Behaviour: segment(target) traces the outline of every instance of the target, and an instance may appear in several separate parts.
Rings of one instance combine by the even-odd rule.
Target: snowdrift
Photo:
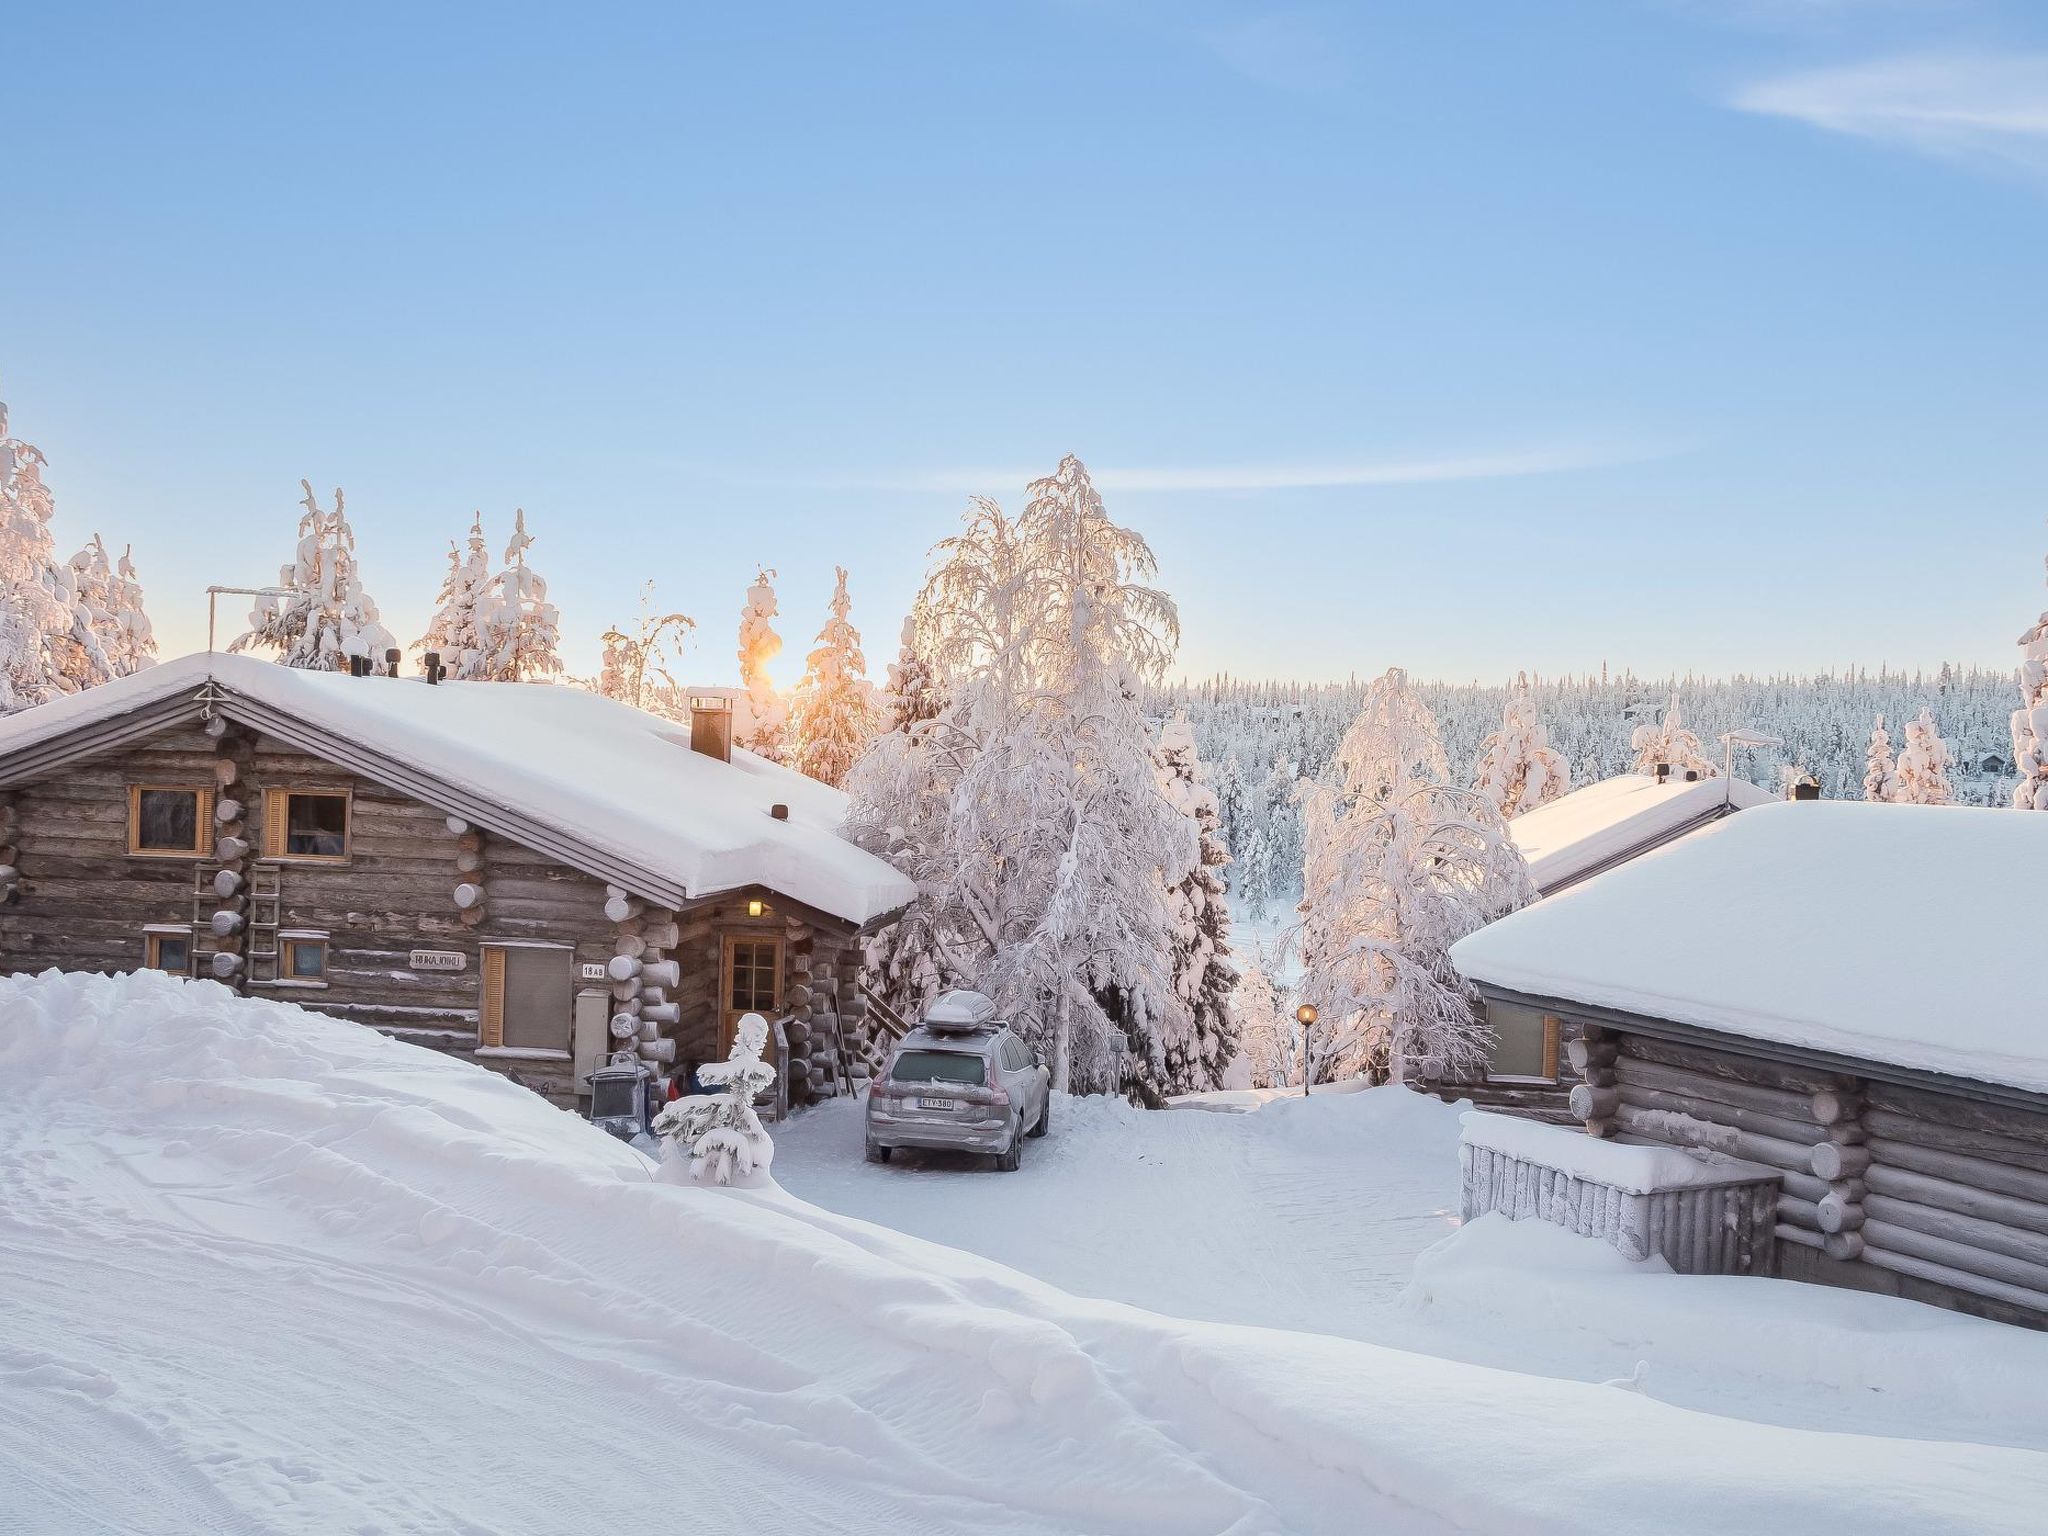
[[[1312,1335],[1173,1321],[1117,1304],[1080,1301],[987,1261],[808,1207],[773,1189],[747,1195],[657,1183],[640,1156],[487,1072],[291,1006],[237,999],[216,986],[147,975],[0,979],[0,1487],[13,1525],[32,1531],[574,1532],[643,1527],[1032,1532],[1844,1531],[2033,1531],[2048,1457],[2030,1451],[1778,1429],[1674,1408],[1613,1388],[1544,1380]]]

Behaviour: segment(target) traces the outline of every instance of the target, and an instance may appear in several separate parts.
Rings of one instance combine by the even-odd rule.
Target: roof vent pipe
[[[1668,781],[1671,764],[1664,762],[1659,762],[1654,765],[1654,779],[1657,784],[1662,785]]]
[[[1697,769],[1687,769],[1684,780],[1688,783],[1698,782],[1701,777]]]
[[[1821,797],[1821,786],[1817,781],[1809,778],[1795,783],[1791,797],[1796,801],[1818,801]]]
[[[423,674],[428,685],[437,685],[444,673],[440,652],[431,650],[423,653],[422,660]]]
[[[774,820],[787,821],[789,817],[789,808],[786,804],[776,803],[771,805],[769,813]]]
[[[384,658],[388,676],[395,678],[399,676],[402,663],[402,650],[395,648],[385,650]]]

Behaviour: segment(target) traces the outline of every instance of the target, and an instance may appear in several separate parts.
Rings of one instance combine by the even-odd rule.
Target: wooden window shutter
[[[503,1046],[506,954],[502,948],[484,947],[481,953],[482,978],[478,1041],[480,1047],[497,1048]]]
[[[286,851],[287,810],[286,793],[283,789],[274,787],[263,790],[263,853],[266,858],[281,858]]]

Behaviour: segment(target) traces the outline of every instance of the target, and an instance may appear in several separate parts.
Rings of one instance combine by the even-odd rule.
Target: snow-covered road
[[[1610,1387],[1493,1370],[1331,1336],[1187,1321],[1071,1294],[990,1260],[817,1207],[776,1189],[748,1195],[657,1183],[637,1155],[489,1073],[299,1010],[147,974],[0,980],[0,1532],[17,1533],[607,1533],[626,1529],[1155,1533],[1720,1531],[2031,1532],[2048,1455],[1984,1445],[1783,1430],[1690,1411]],[[1118,1165],[1079,1157],[1065,1200],[1120,1186]],[[1093,1218],[1106,1272],[1136,1258],[1113,1217]],[[1350,1136],[1315,1105],[1297,1128],[1277,1117],[1261,1135]],[[1392,1236],[1357,1249],[1363,1282],[1386,1291]],[[1448,1298],[1485,1271],[1452,1264],[1435,1280]],[[1278,1210],[1253,1171],[1240,1210]],[[1184,1233],[1177,1262],[1204,1263]],[[1354,1101],[1366,1116],[1412,1114]]]

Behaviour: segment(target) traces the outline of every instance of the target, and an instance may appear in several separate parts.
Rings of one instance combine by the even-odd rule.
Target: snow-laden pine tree
[[[1255,948],[1234,989],[1233,1008],[1241,1029],[1241,1057],[1249,1073],[1251,1087],[1267,1089],[1282,1088],[1298,1082],[1297,1026],[1294,1018],[1292,1000],[1270,974],[1264,954]]]
[[[438,652],[447,675],[454,680],[477,680],[485,677],[485,652],[478,626],[478,608],[490,585],[489,556],[479,510],[474,516],[465,554],[452,540],[449,547],[449,567],[436,598],[436,610],[425,634],[416,642],[419,649]]]
[[[710,1095],[687,1095],[670,1102],[657,1117],[651,1129],[665,1140],[664,1169],[695,1183],[757,1185],[766,1180],[773,1158],[773,1143],[763,1128],[754,1106],[756,1098],[775,1081],[775,1069],[763,1060],[769,1026],[759,1014],[747,1013],[739,1019],[727,1061],[701,1066],[696,1073],[700,1085],[724,1090]]]
[[[1183,714],[1164,724],[1156,751],[1161,787],[1167,799],[1195,826],[1199,857],[1171,893],[1176,924],[1173,942],[1173,984],[1192,1028],[1166,1052],[1165,1090],[1169,1095],[1210,1090],[1222,1086],[1224,1073],[1238,1049],[1238,1024],[1232,1007],[1237,978],[1229,942],[1230,915],[1222,872],[1231,859],[1222,838],[1219,802],[1203,778],[1191,727]]]
[[[110,562],[101,537],[96,533],[90,543],[69,561],[69,576],[78,604],[83,607],[114,677],[127,676],[156,663],[156,646],[151,625],[144,610],[142,590],[132,562],[132,548],[125,548],[117,564]]]
[[[2048,811],[2048,611],[2044,611],[2038,620],[2018,639],[2022,654],[2019,676],[2021,704],[2010,716],[2010,735],[2018,781],[2011,795],[2014,808]]]
[[[782,652],[783,642],[771,624],[778,611],[774,586],[775,570],[762,567],[747,592],[738,627],[738,662],[743,695],[737,702],[735,725],[736,744],[770,760],[781,761],[787,708],[768,674],[768,665]]]
[[[652,611],[653,581],[643,584],[637,629],[629,634],[615,626],[601,637],[604,657],[596,691],[605,696],[674,719],[688,719],[688,701],[668,669],[695,626],[690,616],[677,612],[656,615]]]
[[[919,639],[917,614],[913,611],[903,622],[898,656],[889,666],[884,700],[887,712],[884,729],[903,730],[939,716],[945,706],[945,693],[937,674],[924,653]]]
[[[70,569],[56,559],[50,526],[55,503],[41,473],[46,461],[38,448],[9,435],[7,407],[0,402],[0,715],[104,682],[114,674],[86,606],[79,601]]]
[[[948,692],[943,715],[908,732],[888,732],[852,777],[851,835],[892,860],[916,882],[929,955],[951,984],[970,985],[996,998],[1016,1027],[1052,1059],[1056,1087],[1079,1092],[1118,1091],[1155,1103],[1163,1091],[1169,1051],[1185,1048],[1191,1025],[1173,984],[1173,917],[1167,897],[1199,857],[1194,827],[1165,798],[1157,781],[1139,690],[1159,676],[1178,639],[1177,614],[1166,595],[1142,584],[1155,567],[1143,538],[1111,522],[1080,461],[1069,456],[1052,477],[1032,483],[1027,511],[1013,522],[991,500],[976,498],[961,533],[943,542],[920,600],[921,633]]]
[[[350,656],[367,656],[378,674],[389,671],[384,656],[397,644],[381,622],[376,605],[363,589],[357,567],[353,531],[346,519],[343,492],[336,488],[332,512],[320,507],[308,481],[302,480],[304,514],[299,522],[299,540],[293,561],[282,566],[278,583],[285,595],[257,597],[249,618],[250,628],[228,647],[237,652],[259,647],[276,650],[280,664],[310,670],[347,670]]]
[[[1688,771],[1696,772],[1701,778],[1717,777],[1721,770],[1706,756],[1697,734],[1685,727],[1677,696],[1672,695],[1661,721],[1643,723],[1632,732],[1630,742],[1635,757],[1630,771],[1641,774],[1652,774],[1659,763],[1669,765],[1673,779],[1683,779]]]
[[[520,682],[547,681],[564,671],[559,655],[559,617],[555,606],[546,599],[547,584],[526,562],[526,552],[533,542],[524,525],[523,509],[515,509],[515,532],[507,546],[502,569],[489,580],[475,603],[475,623],[481,658],[474,676],[482,680]]]
[[[1902,804],[1943,805],[1955,803],[1955,792],[1947,773],[1954,763],[1948,743],[1941,736],[1931,710],[1923,708],[1919,716],[1905,726],[1905,744],[1898,754],[1893,799]]]
[[[846,570],[836,567],[836,582],[828,619],[808,657],[805,674],[792,695],[785,730],[785,751],[790,767],[837,788],[876,732],[875,712],[858,631],[851,624]]]
[[[1302,926],[1303,996],[1321,1011],[1307,1067],[1314,1081],[1385,1071],[1392,1080],[1462,1074],[1483,1067],[1490,1042],[1472,991],[1448,960],[1450,944],[1535,897],[1525,864],[1494,804],[1482,794],[1451,786],[1434,719],[1399,669],[1391,669],[1368,689],[1361,714],[1340,743],[1332,769],[1307,790],[1307,864]]]
[[[1894,751],[1883,714],[1878,714],[1875,719],[1866,750],[1866,769],[1864,779],[1864,799],[1875,802],[1887,802],[1896,798],[1897,777]]]
[[[1570,789],[1570,770],[1562,755],[1549,746],[1547,733],[1530,697],[1527,674],[1519,674],[1503,710],[1500,728],[1482,743],[1477,768],[1477,788],[1509,819],[1561,796]]]

